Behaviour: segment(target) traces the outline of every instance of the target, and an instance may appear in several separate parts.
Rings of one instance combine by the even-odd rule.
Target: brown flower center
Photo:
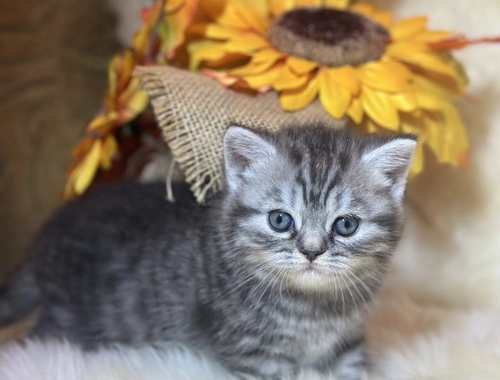
[[[271,44],[279,50],[289,55],[314,61],[327,66],[357,65],[380,58],[384,51],[386,43],[390,36],[386,29],[365,17],[355,13],[327,8],[299,8],[284,13],[273,22],[268,31],[268,37]]]

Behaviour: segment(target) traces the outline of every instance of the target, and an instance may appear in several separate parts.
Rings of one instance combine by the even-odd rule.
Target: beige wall
[[[114,38],[115,21],[103,0],[26,0],[20,1],[0,0],[0,248],[0,278],[6,275],[19,260],[41,222],[57,204],[59,192],[64,182],[64,173],[70,162],[70,151],[81,135],[85,124],[99,108],[102,94],[106,85],[106,68],[109,57],[120,48]]]

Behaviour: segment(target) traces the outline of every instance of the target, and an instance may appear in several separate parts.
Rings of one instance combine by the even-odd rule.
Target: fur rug
[[[369,379],[405,380],[442,379],[458,380],[467,379],[500,379],[500,234],[496,231],[500,225],[500,161],[497,156],[500,149],[500,76],[498,68],[500,45],[473,46],[457,53],[470,77],[468,96],[457,104],[468,127],[471,144],[470,167],[466,170],[458,170],[431,163],[425,174],[413,180],[408,189],[407,227],[396,256],[390,278],[367,324],[369,344],[378,374]],[[66,343],[28,341],[24,343],[9,343],[0,348],[0,380],[49,379],[80,380],[93,379],[232,379],[225,371],[207,358],[180,347],[165,347],[142,349],[119,347],[91,354],[85,353]],[[500,1],[494,0],[371,0],[375,5],[392,10],[402,17],[427,13],[430,28],[461,31],[471,37],[500,34]],[[120,9],[119,19],[124,20],[119,30],[122,41],[128,40],[135,21],[120,0],[108,0]],[[129,0],[133,8],[149,0]],[[314,379],[313,375],[304,373],[302,379]]]
[[[459,380],[464,379],[491,380],[500,378],[500,313],[483,310],[460,311],[428,306],[419,306],[402,293],[394,293],[395,284],[388,284],[377,303],[375,309],[367,323],[369,348],[374,359],[375,373],[367,376],[366,380],[421,380],[428,379]],[[135,349],[120,346],[95,353],[85,353],[68,343],[28,341],[24,343],[9,343],[0,348],[0,379],[5,380],[133,380],[179,380],[205,380],[236,379],[208,358],[178,346]],[[313,373],[304,372],[298,378],[302,380],[321,380]]]

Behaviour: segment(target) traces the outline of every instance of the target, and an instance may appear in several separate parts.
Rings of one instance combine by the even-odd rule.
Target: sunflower
[[[419,135],[420,144],[412,167],[413,175],[423,170],[423,145],[427,145],[441,162],[457,166],[464,165],[468,143],[464,127],[457,112],[449,101],[463,94],[467,81],[458,64],[449,54],[443,43],[453,36],[451,32],[426,30],[426,17],[416,17],[395,22],[392,14],[378,10],[368,5],[351,5],[346,0],[269,0],[243,1],[227,0],[222,11],[208,22],[200,23],[193,28],[201,38],[189,45],[191,70],[201,69],[227,86],[245,87],[262,92],[273,89],[279,92],[283,110],[294,111],[305,107],[317,98],[333,119],[348,117],[361,131],[385,133],[411,133]],[[440,46],[440,52],[435,51],[432,46]]]

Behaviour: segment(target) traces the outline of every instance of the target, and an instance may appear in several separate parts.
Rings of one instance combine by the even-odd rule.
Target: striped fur
[[[174,340],[206,352],[231,370],[269,378],[292,376],[302,368],[314,369],[321,373],[334,373],[342,380],[358,379],[368,363],[364,350],[363,320],[372,298],[379,286],[402,229],[402,195],[415,142],[411,137],[385,138],[374,136],[361,138],[350,133],[319,126],[286,129],[275,134],[256,133],[241,127],[230,127],[225,137],[226,190],[206,208],[198,206],[184,185],[174,186],[176,204],[165,203],[162,185],[120,184],[92,192],[62,209],[46,224],[34,246],[34,268],[43,306],[40,322],[32,335],[67,338],[90,349],[115,342],[142,346]],[[341,237],[332,232],[332,224],[338,216],[355,215],[360,221],[358,230],[352,237]],[[293,216],[296,225],[289,232],[275,232],[268,224],[268,212],[281,209]],[[301,251],[318,247],[326,251],[311,262]]]

